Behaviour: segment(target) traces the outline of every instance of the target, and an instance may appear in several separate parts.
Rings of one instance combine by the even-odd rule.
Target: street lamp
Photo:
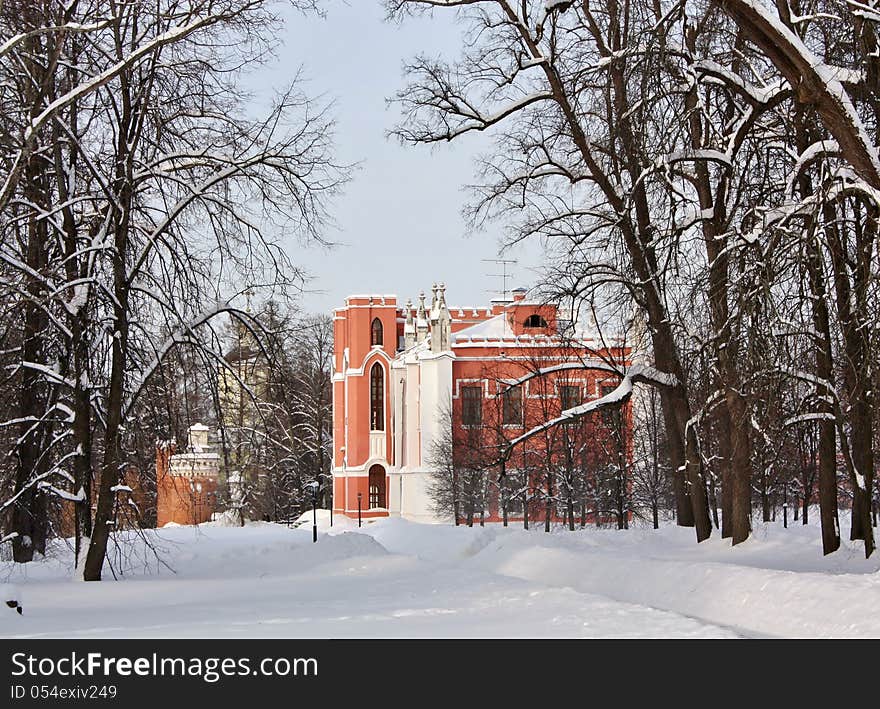
[[[316,481],[311,481],[305,486],[309,489],[312,498],[313,516],[313,543],[317,542],[317,531],[316,508],[319,487],[319,483]]]
[[[362,523],[361,520],[361,505],[362,493],[358,491],[357,495],[358,505],[358,525],[360,529]]]

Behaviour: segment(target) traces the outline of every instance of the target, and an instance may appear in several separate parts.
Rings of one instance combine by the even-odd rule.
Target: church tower
[[[391,391],[391,363],[397,352],[399,341],[406,338],[403,322],[398,323],[398,307],[395,295],[357,295],[346,298],[345,306],[334,311],[333,438],[334,511],[355,518],[360,507],[362,517],[388,516],[388,472],[392,462]]]

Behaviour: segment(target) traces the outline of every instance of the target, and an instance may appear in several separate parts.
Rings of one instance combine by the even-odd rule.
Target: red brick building
[[[333,434],[334,512],[357,518],[359,503],[363,517],[395,515],[424,520],[435,520],[429,488],[440,442],[449,439],[455,460],[486,466],[498,457],[498,451],[532,429],[566,410],[608,393],[620,380],[607,370],[608,362],[629,365],[630,349],[620,346],[601,347],[584,333],[577,334],[555,305],[528,300],[525,291],[515,291],[512,300],[495,299],[489,307],[451,307],[446,304],[445,287],[434,285],[430,306],[422,293],[417,306],[398,303],[394,295],[352,295],[334,313]],[[509,474],[519,473],[527,485],[544,485],[528,469],[548,469],[571,462],[571,438],[576,435],[583,439],[577,455],[607,454],[608,430],[591,420],[583,419],[577,424],[555,427],[514,446],[507,465]],[[618,424],[625,437],[624,455],[629,456],[631,418],[626,405]],[[499,518],[498,491],[490,494],[481,513],[490,520]],[[579,365],[549,374],[539,374],[539,370],[567,363]],[[531,514],[533,519],[542,519],[548,508]],[[512,517],[523,513],[513,504]],[[550,516],[559,517],[563,512],[551,509]],[[564,436],[567,448],[559,443]]]
[[[170,522],[183,525],[200,524],[211,520],[213,514],[217,509],[219,486],[219,454],[209,451],[208,440],[208,428],[201,424],[194,424],[190,429],[188,450],[177,454],[172,442],[157,445],[156,460],[157,494],[157,527],[161,527]]]

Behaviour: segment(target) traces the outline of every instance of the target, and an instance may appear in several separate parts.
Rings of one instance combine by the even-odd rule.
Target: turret
[[[208,438],[209,428],[202,423],[196,423],[189,427],[188,444],[190,452],[197,453],[206,452],[208,447]]]
[[[445,300],[445,284],[441,283],[436,287],[435,294],[435,306],[432,310],[431,327],[432,334],[431,349],[435,353],[448,350],[450,346],[451,326],[451,322],[452,318]]]
[[[411,299],[407,299],[405,306],[406,311],[404,327],[404,349],[409,349],[416,342],[416,328],[412,310],[412,303]]]
[[[423,290],[419,295],[419,304],[416,315],[416,341],[421,342],[425,340],[427,336],[429,328],[428,318],[425,306],[425,294]]]

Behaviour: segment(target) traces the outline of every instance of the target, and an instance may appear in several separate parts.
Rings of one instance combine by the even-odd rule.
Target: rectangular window
[[[581,398],[581,387],[577,385],[563,385],[559,387],[559,394],[561,402],[561,406],[562,410],[570,409],[582,403]]]
[[[503,392],[503,424],[510,425],[517,425],[521,426],[523,421],[522,394],[521,387],[516,386],[508,389]]]
[[[617,416],[618,410],[613,407],[606,407],[601,410],[601,418],[602,422],[605,426],[612,427],[617,424]],[[602,384],[600,387],[600,396],[603,397],[609,395],[616,389],[616,385],[612,384]]]
[[[462,425],[477,426],[481,424],[482,404],[482,386],[462,386],[461,390],[462,408]]]

